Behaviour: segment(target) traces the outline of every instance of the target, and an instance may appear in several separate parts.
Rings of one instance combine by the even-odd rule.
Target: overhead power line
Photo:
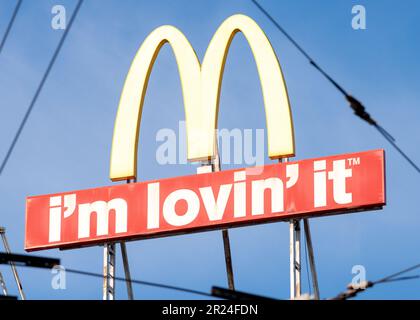
[[[355,297],[359,293],[378,284],[381,284],[399,281],[404,281],[411,280],[420,279],[420,275],[407,276],[401,277],[397,277],[414,270],[420,268],[420,264],[416,264],[416,265],[393,274],[376,281],[366,281],[359,284],[349,284],[346,291],[341,293],[334,297],[327,300],[346,300]],[[263,296],[252,294],[245,292],[240,292],[233,290],[217,287],[212,287],[212,296],[230,300],[247,300],[251,299],[264,300],[276,300],[274,299]],[[311,294],[307,295],[303,295],[301,296],[304,300],[308,299],[312,299]]]
[[[60,51],[67,36],[71,28],[76,17],[83,2],[83,0],[79,0],[77,4],[73,14],[70,19],[68,24],[66,27],[58,45],[51,59],[45,72],[39,85],[23,118],[8,150],[5,157],[2,162],[0,168],[0,175],[1,175],[11,155],[18,140],[35,104],[43,87],[52,68]]]
[[[206,292],[165,284],[147,281],[137,280],[131,280],[133,283],[148,286],[172,290],[199,295],[209,297],[216,297],[231,300],[229,299],[242,300],[254,299],[269,300],[276,300],[276,299],[244,292],[217,287],[212,287],[212,291],[211,294]],[[359,285],[349,285],[348,290],[329,300],[344,300],[355,296],[359,293],[377,284],[418,279],[420,279],[420,275],[408,276],[401,277],[401,275],[420,268],[420,263],[395,273],[373,282],[368,281]],[[60,259],[41,257],[24,254],[17,254],[0,252],[0,264],[7,264],[12,262],[19,266],[26,267],[32,267],[44,269],[50,269],[60,264]],[[104,274],[96,273],[69,268],[65,268],[65,272],[104,279]],[[127,282],[125,277],[114,277],[114,280]]]
[[[389,282],[404,281],[411,280],[420,279],[420,275],[409,276],[401,277],[397,277],[414,270],[420,268],[420,263],[413,266],[398,272],[385,277],[376,281],[367,281],[363,283],[355,285],[349,284],[346,291],[339,294],[330,300],[345,300],[354,297],[361,292],[378,284],[391,283]]]
[[[420,268],[420,263],[415,265],[398,272],[385,277],[381,279],[376,281],[375,283],[383,283],[393,281],[398,279],[403,280],[407,280],[405,279],[399,278],[395,278],[401,275],[417,269]]]
[[[155,287],[177,291],[199,295],[209,297],[214,297],[209,293],[207,293],[202,291],[191,289],[176,286],[159,283],[154,282],[131,279],[131,282],[137,284],[148,286]],[[65,271],[70,273],[88,276],[99,278],[104,278],[104,276],[105,275],[96,273],[78,270],[74,269],[70,269],[66,268]],[[114,277],[114,280],[118,281],[122,281],[126,282],[128,280],[124,277]]]
[[[420,168],[396,143],[395,139],[380,125],[370,115],[366,110],[363,104],[358,100],[352,96],[341,86],[323,69],[315,62],[312,58],[293,38],[259,3],[255,0],[251,0],[257,7],[274,25],[278,29],[298,50],[309,62],[312,66],[316,69],[344,96],[349,103],[355,114],[356,115],[371,125],[375,127],[378,131],[407,161],[419,174],[420,172]]]
[[[41,257],[24,254],[16,254],[6,253],[0,252],[0,264],[5,264],[14,263],[19,266],[26,267],[32,267],[44,269],[50,269],[55,266],[60,265],[60,259]],[[131,279],[132,283],[148,286],[155,287],[199,295],[209,297],[213,297],[212,294],[197,290],[191,289],[170,285],[159,283],[154,282]],[[104,275],[102,274],[68,268],[64,268],[65,272],[70,273],[87,276],[99,278],[103,279]],[[114,277],[114,280],[118,281],[122,281],[126,282],[128,280],[124,277]]]
[[[18,0],[16,4],[15,8],[12,14],[12,16],[6,28],[6,30],[3,36],[2,40],[0,44],[0,53],[1,53],[5,43],[7,39],[11,29],[16,17],[22,2],[22,0]]]

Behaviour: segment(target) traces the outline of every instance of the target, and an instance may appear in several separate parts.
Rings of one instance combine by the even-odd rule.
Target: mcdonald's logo
[[[208,160],[214,157],[215,143],[214,135],[217,125],[220,92],[225,62],[230,45],[236,33],[242,32],[250,46],[256,63],[262,89],[266,118],[268,149],[268,154],[271,159],[294,156],[295,152],[293,124],[287,90],[278,59],[267,37],[255,21],[245,15],[233,15],[224,21],[216,31],[208,47],[201,65],[195,52],[187,38],[179,30],[172,26],[162,26],[156,29],[146,38],[135,56],[127,75],[121,96],[115,122],[110,163],[110,178],[114,181],[136,178],[138,139],[143,105],[151,70],[162,46],[166,43],[170,44],[176,59],[180,76],[184,103],[187,137],[187,156],[190,161]]]
[[[366,210],[380,209],[386,203],[385,194],[384,150],[371,151],[268,165],[159,180],[117,185],[45,195],[28,197],[26,201],[26,216],[25,249],[29,251],[51,248],[71,248],[115,241],[135,240],[276,221],[282,221],[303,217],[312,217]],[[266,115],[269,158],[291,157],[295,154],[293,125],[287,91],[278,60],[265,34],[252,19],[242,15],[234,15],[223,22],[211,40],[201,65],[191,45],[182,33],[172,26],[163,26],[153,31],[142,44],[133,61],[123,88],[115,122],[110,165],[110,176],[112,180],[130,179],[136,177],[137,144],[143,104],[151,69],[163,44],[168,43],[172,46],[178,66],[182,85],[186,122],[188,159],[192,161],[209,160],[214,156],[220,90],[226,57],[231,42],[236,32],[242,32],[248,41],[253,53],[261,82]]]

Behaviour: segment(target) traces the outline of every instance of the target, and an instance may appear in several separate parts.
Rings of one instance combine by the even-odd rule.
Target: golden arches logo
[[[182,32],[172,26],[162,26],[154,30],[145,40],[139,49],[130,67],[122,92],[115,122],[110,163],[110,178],[114,181],[135,178],[137,173],[137,160],[138,138],[144,99],[151,71],[161,47],[166,43],[170,44],[176,59],[180,76],[183,95],[186,122],[187,144],[187,156],[190,161],[208,160],[214,157],[215,147],[215,132],[217,125],[220,91],[226,58],[232,40],[237,32],[242,32],[250,45],[256,64],[261,84],[265,108],[269,157],[273,159],[293,156],[295,152],[293,125],[287,91],[282,72],[276,55],[267,37],[255,21],[245,15],[233,15],[222,23],[211,40],[201,65],[193,48]]]

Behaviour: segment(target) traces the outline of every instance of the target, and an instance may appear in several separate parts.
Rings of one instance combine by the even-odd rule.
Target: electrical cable
[[[156,287],[166,289],[183,292],[209,297],[214,297],[209,293],[208,293],[201,291],[170,285],[165,284],[139,280],[131,279],[131,282],[137,284],[148,286]],[[70,273],[100,278],[104,279],[104,275],[96,273],[85,271],[73,269],[69,269],[65,268],[65,271]],[[114,280],[118,281],[122,281],[126,282],[126,278],[124,277],[113,277]]]
[[[136,280],[130,280],[134,283],[149,286],[162,288],[200,295],[208,297],[221,297],[227,299],[246,299],[253,298],[272,299],[265,297],[223,288],[215,287],[212,288],[212,293],[170,285],[148,281]],[[377,284],[418,279],[420,279],[420,275],[406,276],[400,276],[403,274],[420,268],[420,263],[385,277],[376,281],[365,281],[359,284],[351,284],[348,286],[348,290],[329,300],[344,300],[355,296],[360,292],[365,291],[367,288],[372,287]],[[12,262],[21,267],[32,267],[46,269],[51,269],[60,264],[60,259],[40,257],[38,256],[25,255],[0,252],[0,264],[6,264]],[[64,272],[100,278],[104,278],[103,274],[68,268],[64,268]],[[126,282],[128,280],[124,277],[113,277],[114,280]]]
[[[420,268],[420,263],[413,266],[398,272],[385,277],[376,281],[366,281],[360,284],[355,285],[353,284],[349,284],[346,291],[341,293],[334,297],[329,300],[344,300],[355,297],[359,293],[378,284],[388,283],[393,282],[420,279],[420,275],[409,276],[403,277],[397,277],[403,274],[414,270]]]
[[[73,14],[70,19],[68,24],[66,27],[58,45],[52,57],[44,74],[40,83],[22,120],[15,135],[3,161],[0,167],[0,175],[1,175],[11,155],[18,140],[27,121],[43,87],[51,70],[53,65],[70,30],[76,17],[83,2],[83,0],[79,0],[77,4]]]
[[[131,279],[131,282],[136,284],[154,287],[171,290],[194,294],[203,296],[208,297],[214,297],[212,294],[197,290],[191,289],[170,285],[159,283],[154,282]],[[104,275],[102,274],[86,271],[68,268],[64,268],[64,272],[75,274],[93,277],[104,279]],[[116,281],[121,281],[125,282],[128,280],[124,277],[112,277]],[[19,267],[32,267],[34,266],[24,265],[19,265]]]
[[[29,267],[45,269],[51,269],[57,266],[60,266],[60,259],[43,257],[24,254],[19,254],[0,252],[0,264],[8,264],[13,263],[20,267]],[[147,281],[135,280],[129,280],[132,282],[138,284],[174,290],[210,297],[213,296],[209,293],[203,292],[196,290],[179,287],[175,286],[152,282]],[[96,273],[80,270],[68,268],[64,268],[64,271],[70,273],[100,278],[104,279],[104,275]],[[127,277],[113,277],[114,280],[127,282]]]
[[[420,263],[408,268],[407,268],[403,270],[388,276],[376,281],[375,283],[381,283],[389,281],[392,279],[393,279],[398,276],[403,274],[414,270],[420,268]]]
[[[7,39],[11,29],[16,17],[22,2],[22,0],[18,0],[15,7],[14,12],[13,10],[12,16],[9,22],[0,44],[0,53],[1,53]]]
[[[411,280],[420,279],[420,275],[416,275],[414,276],[409,276],[396,278],[388,280],[381,282],[382,283],[396,282],[400,281]]]
[[[420,173],[420,168],[396,143],[395,139],[381,126],[374,120],[366,110],[362,103],[352,96],[341,86],[323,69],[315,62],[312,58],[293,38],[261,5],[255,0],[251,0],[256,6],[275,26],[306,58],[312,66],[316,69],[344,96],[349,103],[355,114],[356,115],[376,128],[381,135],[392,145],[417,172]]]

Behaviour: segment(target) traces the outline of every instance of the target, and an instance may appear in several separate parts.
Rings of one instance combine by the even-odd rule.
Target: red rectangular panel
[[[285,220],[292,218],[318,216],[381,208],[385,203],[384,150],[375,150],[364,152],[334,156],[234,170],[225,171],[128,184],[122,184],[111,186],[56,194],[28,197],[26,203],[26,230],[25,249],[29,251],[56,247],[63,248],[83,246],[118,240],[131,240],[251,224]]]

